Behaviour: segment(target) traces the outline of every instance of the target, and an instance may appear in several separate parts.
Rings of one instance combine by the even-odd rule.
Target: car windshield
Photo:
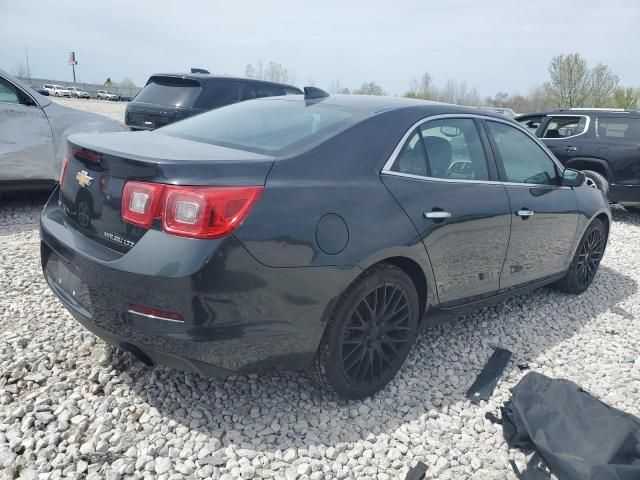
[[[179,137],[266,154],[281,154],[327,138],[339,131],[359,121],[362,117],[339,107],[316,102],[312,103],[280,99],[262,99],[238,103],[210,111],[161,128],[156,132]]]

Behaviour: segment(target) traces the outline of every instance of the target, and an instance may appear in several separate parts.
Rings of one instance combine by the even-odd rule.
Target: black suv
[[[301,90],[294,86],[258,80],[213,75],[201,73],[190,73],[186,74],[155,74],[150,77],[146,85],[126,107],[125,122],[132,130],[148,130],[157,128],[208,110],[250,99],[291,94],[304,94]]]
[[[520,116],[515,119],[526,128],[535,133],[564,165],[571,168],[595,172],[603,176],[608,182],[609,198],[611,202],[620,204],[629,210],[640,213],[640,111],[608,109],[573,109],[557,110],[545,113],[534,113]]]

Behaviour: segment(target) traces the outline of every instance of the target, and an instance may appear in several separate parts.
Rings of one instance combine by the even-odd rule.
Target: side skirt
[[[512,289],[507,290],[485,298],[449,308],[445,308],[438,306],[434,306],[426,311],[421,323],[421,328],[451,321],[463,315],[484,307],[498,303],[507,299],[513,296],[523,294],[553,283],[561,279],[565,276],[566,272],[556,275]]]

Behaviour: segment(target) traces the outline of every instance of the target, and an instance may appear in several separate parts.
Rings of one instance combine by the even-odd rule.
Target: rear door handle
[[[517,215],[521,217],[529,217],[533,215],[534,215],[535,212],[526,208],[524,208],[517,211],[516,214]]]
[[[451,213],[446,211],[437,210],[435,211],[423,212],[424,217],[428,219],[439,219],[441,220],[446,219],[451,217]]]
[[[570,152],[574,152],[578,150],[578,148],[573,146],[568,146],[564,148],[565,151]]]

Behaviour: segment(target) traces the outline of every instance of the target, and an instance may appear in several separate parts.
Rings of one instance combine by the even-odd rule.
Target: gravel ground
[[[232,479],[239,478],[330,479],[334,478],[403,479],[409,467],[421,460],[429,466],[428,479],[515,479],[508,462],[511,458],[524,468],[525,456],[507,449],[500,429],[483,418],[486,411],[494,412],[509,397],[508,390],[525,374],[514,365],[527,361],[532,369],[551,376],[571,379],[612,406],[640,416],[640,292],[640,216],[615,208],[610,244],[595,282],[587,292],[575,298],[544,288],[424,332],[395,380],[376,397],[356,402],[341,401],[314,386],[304,375],[295,373],[212,379],[162,368],[148,369],[127,354],[113,350],[76,323],[46,286],[39,264],[38,214],[47,196],[27,194],[0,197],[0,423],[0,478],[151,478],[168,479],[197,478]],[[490,402],[472,406],[463,395],[490,356],[493,344],[510,349],[515,354]],[[123,103],[71,100],[55,100],[73,106],[81,104],[96,111],[122,115]]]
[[[61,105],[77,109],[91,112],[101,114],[121,122],[124,122],[124,114],[127,102],[120,102],[92,99],[81,99],[61,97],[56,97],[50,96],[49,98],[53,101]]]

